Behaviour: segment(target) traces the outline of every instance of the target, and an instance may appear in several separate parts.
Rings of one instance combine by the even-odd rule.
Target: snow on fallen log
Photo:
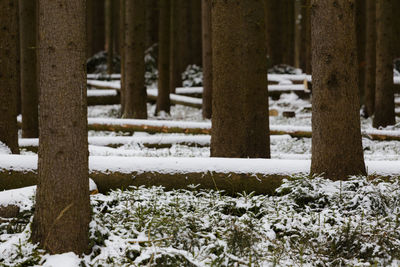
[[[103,74],[99,73],[101,74],[87,74],[87,79],[90,80],[120,80],[121,78],[121,74]]]
[[[103,157],[95,156],[89,158],[90,179],[93,179],[99,191],[103,193],[111,189],[124,188],[131,186],[164,186],[166,190],[186,188],[190,185],[199,185],[199,188],[224,190],[230,194],[246,191],[261,194],[273,194],[275,189],[281,184],[282,179],[295,176],[308,175],[310,167],[310,160],[304,160],[245,159],[217,158],[179,158]],[[35,185],[37,180],[37,156],[7,155],[0,155],[0,190],[13,189]],[[367,161],[366,164],[369,174],[375,176],[400,176],[400,165],[395,161]]]
[[[120,97],[119,93],[115,90],[88,90],[87,93],[87,102],[88,106],[99,105],[106,105],[119,104],[120,102]]]

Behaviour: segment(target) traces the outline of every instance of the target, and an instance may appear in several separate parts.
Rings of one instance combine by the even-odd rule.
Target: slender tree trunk
[[[365,98],[364,94],[365,90],[364,91],[366,65],[365,61],[366,35],[366,0],[356,0],[356,13],[355,17],[356,21],[357,54],[358,60],[358,68],[359,72],[358,77],[359,77],[358,81],[358,85],[360,96],[360,100],[361,104],[365,103]]]
[[[16,0],[5,0],[0,2],[0,83],[0,141],[9,147],[12,153],[19,153],[18,145],[17,122],[16,118],[17,114],[17,93],[20,87],[19,84],[18,56],[19,52],[18,47],[18,42],[19,38],[18,33],[18,6]]]
[[[395,124],[395,116],[393,76],[393,48],[392,44],[393,38],[393,19],[392,14],[393,4],[393,0],[377,0],[376,5],[376,23],[377,27],[376,44],[376,79],[375,102],[375,115],[373,121],[373,127],[377,128]]]
[[[105,15],[104,0],[91,0],[93,5],[93,28],[91,28],[92,34],[93,34],[92,49],[92,53],[94,54],[104,50],[105,48]]]
[[[305,50],[306,56],[306,66],[305,73],[310,74],[312,74],[312,59],[311,40],[311,0],[306,0],[306,11],[305,22],[306,30],[305,28],[306,36],[306,52]]]
[[[125,111],[125,100],[126,96],[125,69],[125,44],[126,26],[126,22],[125,18],[126,14],[125,5],[126,5],[125,0],[120,0],[120,4],[121,14],[119,19],[120,33],[120,40],[121,64],[121,77],[120,81],[121,85],[120,95],[121,109],[121,115],[123,118]]]
[[[374,114],[375,98],[375,90],[376,60],[376,4],[376,0],[367,0],[366,17],[366,33],[365,56],[366,63],[365,86],[365,101],[365,105],[364,116],[369,117]]]
[[[201,66],[202,64],[202,40],[201,33],[202,29],[201,14],[201,1],[203,0],[190,0],[191,8],[190,12],[191,14],[191,20],[190,24],[191,30],[190,29],[191,34],[192,48],[192,57],[191,64],[196,64],[194,65]]]
[[[21,98],[22,108],[21,106],[22,114],[22,138],[37,138],[39,134],[38,131],[38,90],[37,81],[36,58],[36,1],[31,1],[19,0],[20,36],[21,74]]]
[[[366,174],[361,139],[359,108],[359,98],[357,86],[358,67],[357,60],[354,1],[350,0],[324,1],[312,0],[311,20],[312,24],[312,51],[313,85],[312,108],[312,151],[311,174],[322,174],[329,179],[345,179],[350,175]]]
[[[211,0],[202,0],[202,38],[203,74],[203,97],[202,112],[203,118],[211,119],[212,111],[212,38],[211,34],[212,30],[211,21]]]
[[[270,156],[269,143],[268,104],[267,79],[266,70],[265,30],[263,4],[263,0],[230,0],[224,1],[212,0],[212,18],[213,80],[213,106],[211,148],[211,157],[237,157],[266,158]]]
[[[144,77],[145,73],[144,57],[145,51],[145,39],[146,35],[145,24],[145,0],[127,0],[125,3],[126,29],[125,34],[125,48],[124,46],[125,56],[124,60],[125,68],[125,72],[124,70],[126,87],[125,96],[125,118],[147,119],[147,97]]]
[[[112,75],[113,71],[114,43],[114,38],[113,13],[113,0],[105,0],[105,49],[107,53],[107,73]]]
[[[158,16],[159,18],[158,9],[158,1],[160,0],[146,0],[146,49],[158,42]]]
[[[281,32],[284,36],[281,49],[284,50],[283,55],[282,63],[294,66],[295,50],[295,0],[281,0],[280,6],[280,10],[283,21],[281,27]]]
[[[158,94],[156,108],[156,115],[161,111],[168,113],[170,112],[170,100],[169,96],[170,92],[170,84],[169,80],[170,74],[169,67],[170,69],[170,20],[171,0],[160,0],[159,3],[160,12],[159,23],[159,37],[158,70]]]
[[[47,0],[38,0],[38,7],[38,49],[40,100],[40,112],[39,116],[40,136],[38,171],[38,184],[34,217],[32,228],[32,240],[52,254],[57,254],[71,251],[80,254],[88,251],[88,233],[90,217],[88,166],[87,114],[86,99],[86,44],[85,9],[86,1],[78,0],[61,1]]]
[[[180,85],[182,80],[181,75],[179,63],[180,52],[179,47],[179,38],[183,38],[180,35],[179,28],[180,20],[179,22],[180,2],[182,1],[172,0],[171,3],[171,18],[170,52],[170,87],[171,93],[175,93],[175,89]]]
[[[121,13],[120,1],[118,0],[112,0],[113,8],[113,23],[112,21],[113,29],[113,45],[114,51],[113,51],[115,55],[120,55],[120,39],[119,24]]]
[[[306,72],[307,64],[307,27],[307,8],[308,10],[307,4],[307,0],[301,0],[301,42],[300,46],[301,46],[299,55],[300,57],[300,65],[299,67],[303,70],[301,71]]]
[[[190,1],[186,0],[175,0],[180,2],[179,7],[180,5],[179,20],[179,29],[180,37],[178,41],[178,46],[180,51],[179,64],[179,73],[183,73],[186,69],[189,64],[192,64],[190,55],[192,51],[190,41],[190,28],[189,26],[190,22],[189,17]]]
[[[302,34],[301,15],[302,6],[301,0],[294,0],[295,2],[295,26],[294,24],[295,30],[295,38],[294,61],[294,65],[296,68],[300,68],[300,58],[302,37],[301,34]]]
[[[280,12],[282,4],[281,3],[282,0],[265,0],[265,6],[266,36],[269,59],[269,66],[272,66],[283,63],[283,55],[282,42],[283,34],[281,31],[281,25],[283,19]]]

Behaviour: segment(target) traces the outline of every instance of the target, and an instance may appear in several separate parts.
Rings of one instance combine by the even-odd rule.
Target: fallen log
[[[87,93],[87,104],[88,106],[99,105],[111,105],[120,104],[120,97],[119,93],[115,90],[88,90]]]
[[[245,192],[254,192],[258,194],[274,194],[275,190],[285,178],[304,176],[308,175],[310,167],[310,160],[288,160],[254,159],[204,158],[140,158],[118,157],[89,157],[89,176],[96,184],[99,192],[104,193],[112,189],[125,188],[132,186],[164,186],[166,190],[177,189],[187,189],[189,185],[199,185],[198,189],[208,189],[223,190],[229,194]],[[0,190],[7,190],[35,185],[37,181],[37,157],[21,155],[0,155]],[[366,161],[368,172],[375,177],[400,176],[400,165],[395,161]]]

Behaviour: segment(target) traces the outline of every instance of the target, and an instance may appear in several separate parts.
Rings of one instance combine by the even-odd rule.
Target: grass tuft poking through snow
[[[347,181],[331,181],[320,178],[299,177],[287,180],[277,189],[275,197],[249,194],[240,194],[235,197],[227,196],[220,192],[211,190],[199,191],[193,186],[187,190],[166,191],[160,187],[143,188],[143,187],[112,191],[107,195],[98,194],[92,197],[93,216],[90,226],[91,254],[81,258],[80,266],[286,266],[290,265],[309,266],[367,266],[371,265],[390,266],[398,266],[400,251],[400,185],[398,179],[382,180],[370,180],[364,177],[354,177]],[[0,224],[0,266],[26,266],[33,264],[44,266],[55,259],[45,254],[29,241],[32,210],[25,210],[20,219],[14,219]],[[73,260],[75,265],[77,258],[71,255],[61,257]]]

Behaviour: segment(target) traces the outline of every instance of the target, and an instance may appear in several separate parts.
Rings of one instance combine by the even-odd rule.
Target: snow
[[[98,97],[113,96],[117,96],[117,91],[115,90],[96,90],[92,89],[94,90],[88,90],[87,92],[87,96],[90,97]]]
[[[45,267],[80,267],[81,259],[74,253],[70,252],[68,253],[52,255],[46,255],[42,258],[46,261],[45,262],[42,266]]]

